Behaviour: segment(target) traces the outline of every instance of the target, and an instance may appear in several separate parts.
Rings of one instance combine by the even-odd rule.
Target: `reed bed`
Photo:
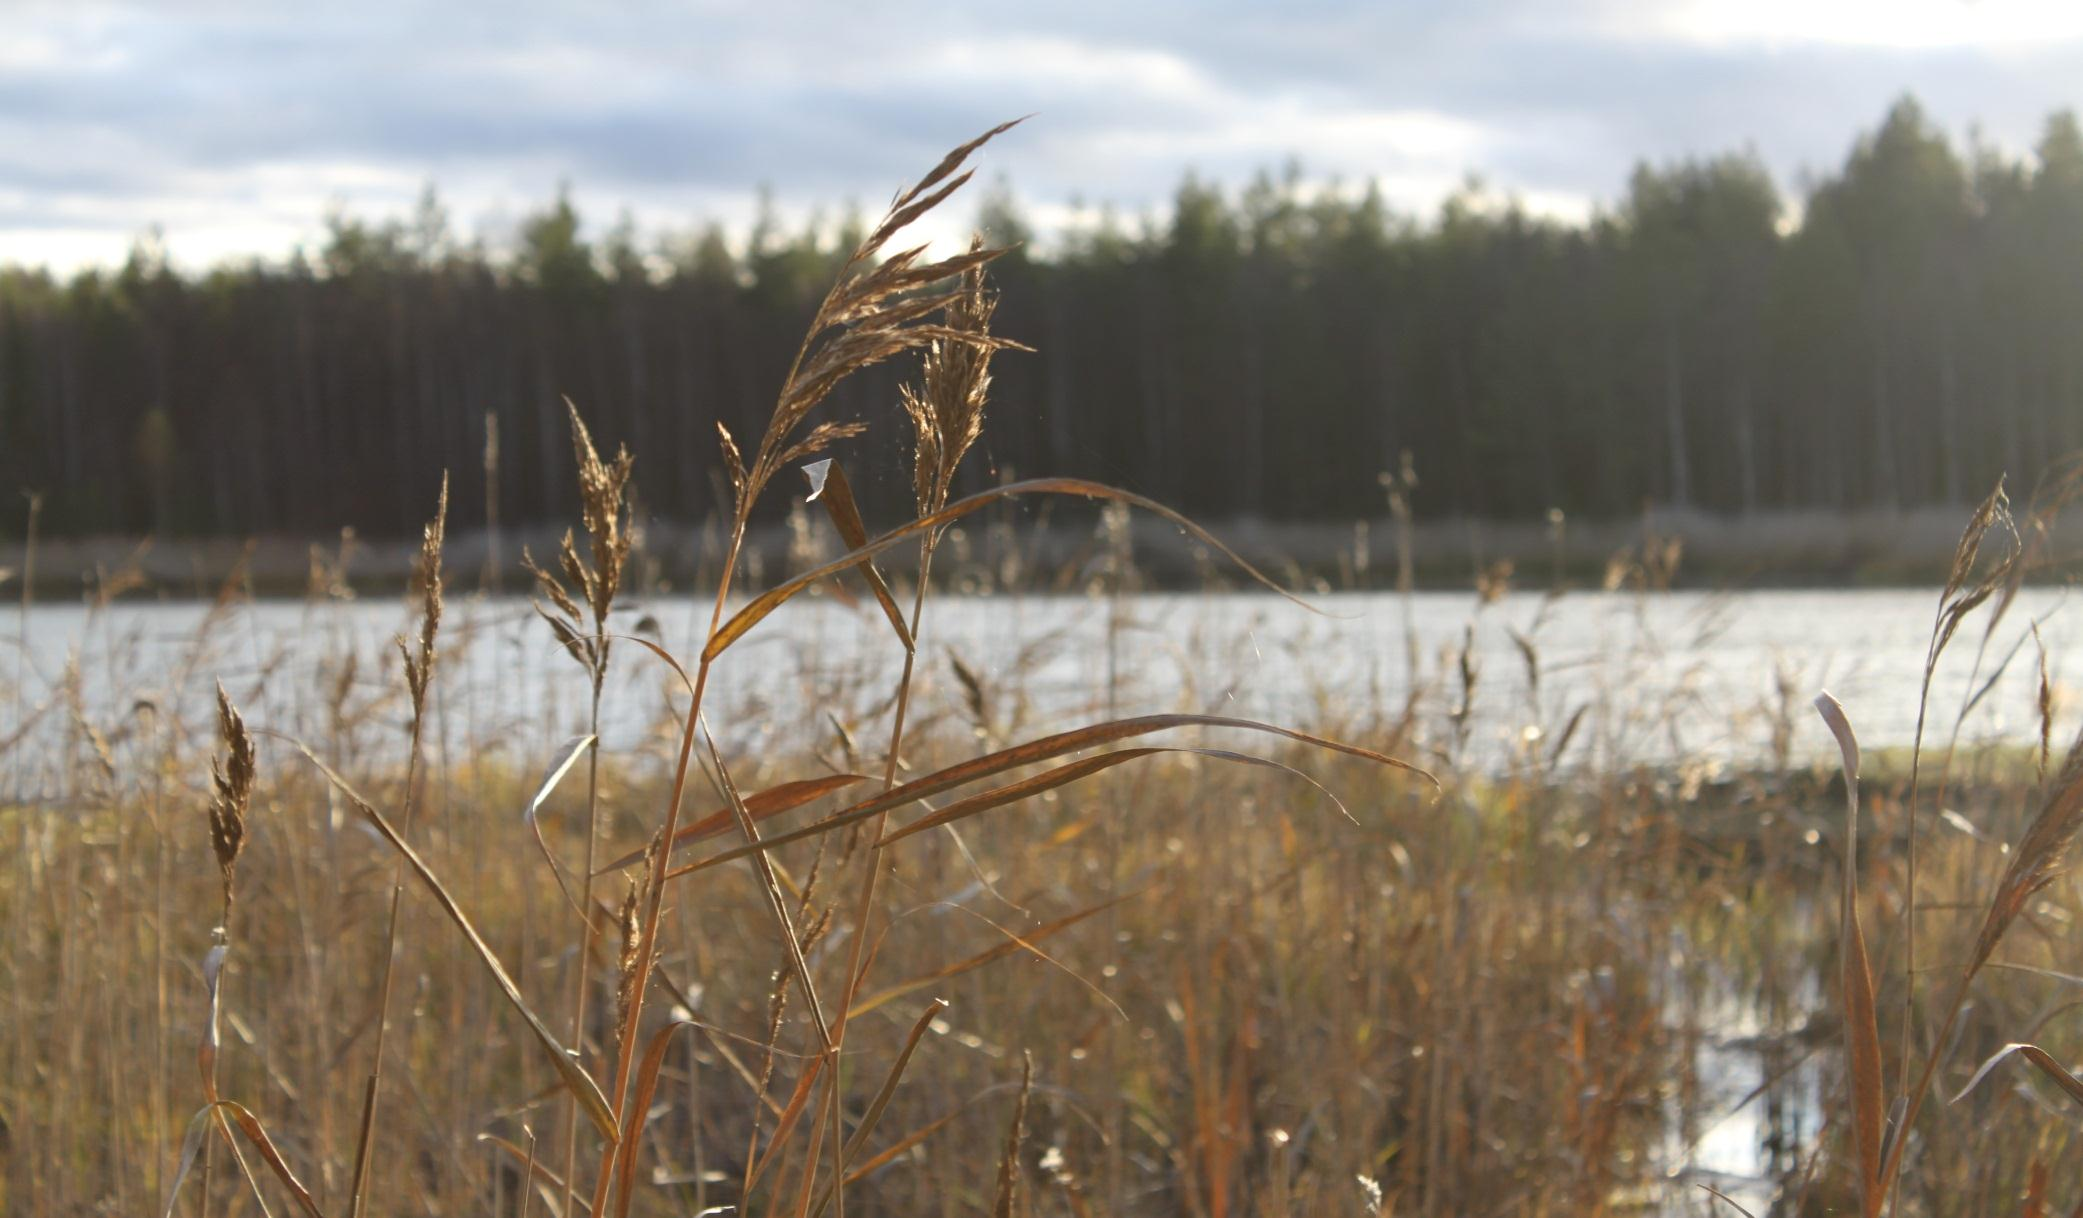
[[[1501,765],[1470,751],[1470,707],[1489,690],[1471,649],[1409,664],[1425,678],[1363,706],[1327,697],[1308,723],[1282,725],[1197,713],[1121,717],[1106,687],[1074,721],[1039,723],[1020,670],[980,673],[933,649],[934,581],[969,582],[958,522],[1022,497],[1105,503],[1085,573],[1100,597],[1133,580],[1122,511],[1150,512],[1188,532],[1226,579],[1273,583],[1162,505],[1088,482],[1044,478],[956,497],[964,454],[989,427],[989,367],[1018,347],[991,332],[990,247],[935,261],[896,239],[968,180],[967,160],[1004,127],[956,149],[892,203],[819,309],[762,437],[721,436],[734,498],[704,625],[681,650],[630,600],[641,548],[628,500],[642,455],[603,459],[576,403],[568,411],[584,515],[551,556],[529,559],[544,645],[567,657],[580,708],[568,746],[528,754],[545,708],[448,699],[475,612],[443,572],[448,490],[432,505],[414,588],[388,655],[357,648],[335,621],[350,582],[318,553],[304,625],[291,638],[255,632],[234,578],[170,671],[138,671],[108,606],[140,589],[116,572],[96,594],[84,649],[46,691],[16,673],[0,760],[6,1034],[0,1037],[0,1203],[8,1213],[1319,1215],[1734,1213],[2055,1214],[2083,1207],[2074,1172],[2077,894],[2063,867],[2083,809],[2083,753],[2055,760],[2044,674],[2039,749],[1916,748],[1860,763],[1854,714],[1819,703],[1843,747],[1843,776],[1794,756],[1796,690],[1745,716],[1777,762],[1745,770],[1568,764],[1588,709],[1543,703],[1539,637],[1523,637],[1525,746]],[[904,658],[894,688],[805,690],[814,713],[749,734],[705,715],[710,682],[798,679],[725,653],[800,595],[851,596]],[[2018,521],[1999,490],[1973,516],[1936,611],[1926,673],[1962,638],[1987,651],[2068,491],[2059,477]],[[835,454],[860,426],[908,426],[915,441],[911,520],[869,523]],[[798,570],[755,587],[738,560],[758,503],[808,474]],[[818,420],[822,398],[860,367],[918,354],[918,374],[885,419]],[[1679,553],[1649,543],[1611,564],[1609,585],[1645,599],[1668,587]],[[657,707],[652,730],[612,744],[602,718],[619,698]],[[1750,1179],[1710,1171],[1736,1128]],[[1512,578],[1486,570],[1472,614]],[[207,708],[187,693],[224,673]]]

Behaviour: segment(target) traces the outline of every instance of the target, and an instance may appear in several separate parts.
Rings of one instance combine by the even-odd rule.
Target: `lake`
[[[1271,720],[1380,742],[1418,691],[1415,761],[1493,768],[1535,763],[1569,769],[1679,763],[1742,767],[1823,757],[1829,741],[1806,703],[1823,687],[1843,700],[1867,748],[1909,743],[1936,597],[1930,590],[1796,590],[1739,593],[1515,593],[1485,605],[1468,593],[1332,594],[1313,599],[1317,613],[1264,594],[946,597],[929,602],[922,638],[917,715],[1006,742],[1110,715],[1186,710]],[[77,662],[82,711],[106,732],[145,702],[196,717],[221,678],[254,724],[309,737],[326,731],[332,694],[379,730],[404,721],[393,636],[414,623],[403,601],[262,602],[219,611],[194,602],[40,605],[0,628],[14,637],[17,694],[0,704],[11,736]],[[885,708],[903,653],[874,604],[802,597],[760,625],[717,663],[706,714],[728,749],[754,750],[866,728]],[[585,724],[588,683],[522,598],[451,598],[437,692],[447,740],[547,756]],[[1962,731],[1963,741],[2034,739],[2040,658],[2029,628],[2037,620],[2057,703],[2056,736],[2071,727],[2064,690],[2083,625],[2062,589],[2026,591],[1984,647],[1985,615],[1968,619],[1934,681],[1932,738],[1943,740],[1970,694],[1980,693]],[[684,691],[667,667],[642,647],[617,648],[602,732],[611,749],[651,747]],[[616,620],[687,656],[708,616],[706,600],[633,599]],[[33,726],[32,734],[66,727],[61,707]]]

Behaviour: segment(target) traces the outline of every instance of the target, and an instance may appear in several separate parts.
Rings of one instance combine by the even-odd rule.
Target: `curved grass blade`
[[[1855,1140],[1860,1166],[1864,1214],[1873,1218],[1882,1207],[1883,1132],[1885,1115],[1882,1064],[1873,981],[1857,905],[1857,860],[1859,745],[1841,704],[1825,691],[1813,703],[1839,745],[1848,805],[1842,888],[1840,964]]]
[[[904,1045],[853,1133],[846,1141],[835,1166],[833,1180],[828,1182],[810,1212],[811,1218],[821,1218],[839,1182],[846,1179],[846,1168],[864,1147],[883,1114],[920,1041],[938,1015],[949,1007],[945,1000],[934,998],[911,1028]]]
[[[370,802],[304,744],[292,739],[291,743],[318,768],[324,777],[403,857],[468,942],[512,1007],[521,1015],[568,1089],[575,1095],[600,1134],[612,1143],[620,1136],[614,1116],[601,1090],[526,1003],[518,988],[462,909],[427,865]]]
[[[736,847],[671,870],[669,878],[689,874],[782,845],[808,838],[1015,768],[1046,762],[1078,750],[1110,744],[1170,728],[1192,726],[1232,728],[1264,733],[1409,772],[1438,787],[1438,778],[1421,768],[1373,750],[1258,721],[1231,717],[1177,712],[1104,721],[997,750],[915,779],[811,824],[765,838],[759,843]]]
[[[2014,1054],[2023,1057],[2037,1067],[2079,1104],[2083,1104],[2083,1082],[2040,1047],[2025,1043],[2013,1043],[2007,1045],[1984,1062],[1951,1102],[1956,1103],[1972,1091],[2002,1062]]]
[[[1124,503],[1159,515],[1217,551],[1260,584],[1307,610],[1321,612],[1304,600],[1285,589],[1204,528],[1169,507],[1138,494],[1088,480],[1058,477],[1023,480],[977,493],[885,533],[841,557],[785,581],[747,603],[714,633],[704,648],[703,659],[711,661],[780,606],[811,585],[856,566],[914,536],[941,527],[999,501],[1021,495],[1054,494]]]
[[[1186,754],[1274,769],[1304,780],[1326,796],[1349,821],[1353,819],[1340,800],[1306,773],[1274,761],[1226,750],[1164,747],[1141,747],[1102,754],[1081,760],[959,800],[889,834],[875,844],[879,848],[935,827],[1017,802],[1044,791],[1059,787],[1135,759],[1162,754]]]
[[[938,982],[947,980],[1023,951],[1040,955],[1033,946],[1091,917],[1141,894],[1138,890],[1074,913],[1023,934],[1007,933],[1007,940],[985,951],[937,970],[899,982],[854,1003],[849,1012],[849,1020]]]
[[[586,751],[598,743],[593,735],[582,735],[568,742],[563,756],[546,770],[524,814],[524,819],[563,896],[582,921],[590,923],[591,919],[572,891],[561,867],[543,836],[539,815],[541,807]]]
[[[825,796],[869,780],[867,776],[847,773],[787,782],[744,797],[743,804],[756,822],[804,805]],[[674,833],[675,849],[691,842],[723,833],[735,825],[734,811],[727,805]],[[595,875],[604,875],[641,861],[645,851],[634,851],[604,866]]]
[[[196,1113],[185,1136],[164,1212],[164,1218],[173,1218],[180,1193],[199,1153],[211,1124],[229,1114],[228,1127],[235,1127],[247,1137],[279,1181],[297,1202],[300,1209],[312,1218],[323,1218],[323,1214],[310,1193],[289,1167],[281,1152],[256,1116],[236,1101],[216,1099]],[[265,1214],[267,1205],[249,1171],[247,1177]],[[238,1160],[243,1170],[245,1163],[242,1157]]]
[[[925,1126],[915,1130],[847,1173],[846,1182],[850,1185],[860,1181],[906,1152],[930,1138],[951,1123],[967,1109],[968,1105],[964,1104]]]
[[[1711,1196],[1727,1205],[1745,1218],[1757,1218],[1753,1213],[1722,1192],[1707,1184],[1699,1184],[1700,1188]]]
[[[480,1133],[476,1139],[501,1151],[523,1166],[524,1172],[561,1192],[564,1186],[562,1177],[531,1156],[528,1151],[505,1138],[487,1133]],[[590,1214],[590,1204],[584,1196],[573,1193],[572,1202],[583,1211]]]

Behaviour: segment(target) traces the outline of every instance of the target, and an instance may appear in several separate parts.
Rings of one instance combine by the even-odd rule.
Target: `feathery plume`
[[[914,485],[917,510],[923,516],[944,506],[959,462],[981,434],[990,381],[989,364],[998,344],[989,337],[989,325],[997,304],[996,294],[986,290],[984,264],[979,262],[965,268],[943,307],[946,335],[932,339],[924,356],[920,387],[903,386],[899,396],[915,435]],[[973,236],[970,251],[973,256],[985,249],[980,235]]]
[[[212,759],[213,796],[208,809],[211,842],[220,873],[226,923],[232,906],[236,864],[246,842],[246,822],[256,773],[255,748],[241,716],[220,682],[217,687],[220,739],[226,751],[222,759]]]

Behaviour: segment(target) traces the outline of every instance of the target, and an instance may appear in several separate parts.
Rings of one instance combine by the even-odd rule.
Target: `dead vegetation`
[[[1261,583],[1272,583],[1190,522],[1138,496],[1077,479],[1030,479],[950,502],[956,469],[983,431],[992,359],[1014,346],[991,333],[990,247],[941,258],[889,245],[968,181],[967,159],[1005,126],[960,147],[896,199],[825,296],[749,462],[726,431],[734,510],[700,648],[680,657],[617,613],[634,544],[631,454],[604,461],[574,405],[569,410],[585,540],[566,532],[551,570],[534,564],[536,610],[589,689],[586,730],[540,773],[444,702],[446,483],[426,532],[397,672],[341,648],[318,688],[280,690],[266,659],[198,741],[169,695],[95,721],[72,668],[69,717],[46,723],[17,678],[0,820],[14,857],[0,894],[8,1016],[0,1110],[8,1212],[659,1214],[1555,1214],[1700,1211],[1733,1203],[1687,1169],[1728,1112],[1756,1111],[1763,1186],[1776,1212],[2047,1213],[2083,1200],[2054,1168],[2073,1153],[2073,970],[2062,939],[2077,910],[2063,870],[2083,813],[2083,744],[2044,784],[2008,755],[1944,751],[1930,804],[1919,743],[1903,776],[1867,777],[1868,845],[1859,850],[1860,756],[1849,716],[1819,702],[1842,746],[1849,814],[1825,820],[1826,779],[1792,766],[1707,785],[1697,773],[1563,771],[1583,710],[1550,725],[1535,696],[1526,755],[1500,772],[1465,762],[1469,708],[1485,689],[1470,644],[1394,707],[1328,707],[1309,730],[1205,713],[1103,716],[1020,741],[998,735],[996,706],[1021,694],[953,662],[952,706],[928,713],[919,687],[934,557],[955,521],[1015,497],[1069,496],[1157,513]],[[733,755],[703,713],[718,660],[794,597],[836,579],[868,591],[904,663],[875,723],[828,716],[788,745]],[[914,519],[873,536],[831,447],[869,422],[813,418],[846,375],[915,350],[921,375],[896,404],[915,433]],[[2000,491],[1975,515],[1940,601],[1926,672],[1977,610],[1989,645],[2065,492],[2059,483],[1995,559],[1979,548],[2011,525]],[[810,481],[844,552],[749,596],[735,589],[752,512],[783,469],[817,456]],[[608,755],[601,710],[620,673],[669,683],[663,749]],[[204,622],[170,691],[242,647],[234,588]],[[1668,587],[1678,547],[1656,543],[1613,568],[1637,597]],[[341,583],[314,558],[312,629],[286,646],[327,648],[322,614]],[[1540,644],[1517,637],[1531,688],[1539,690]],[[877,560],[904,548],[911,596]],[[1510,567],[1485,571],[1483,602],[1504,596]],[[1975,831],[1935,833],[1942,809]]]

